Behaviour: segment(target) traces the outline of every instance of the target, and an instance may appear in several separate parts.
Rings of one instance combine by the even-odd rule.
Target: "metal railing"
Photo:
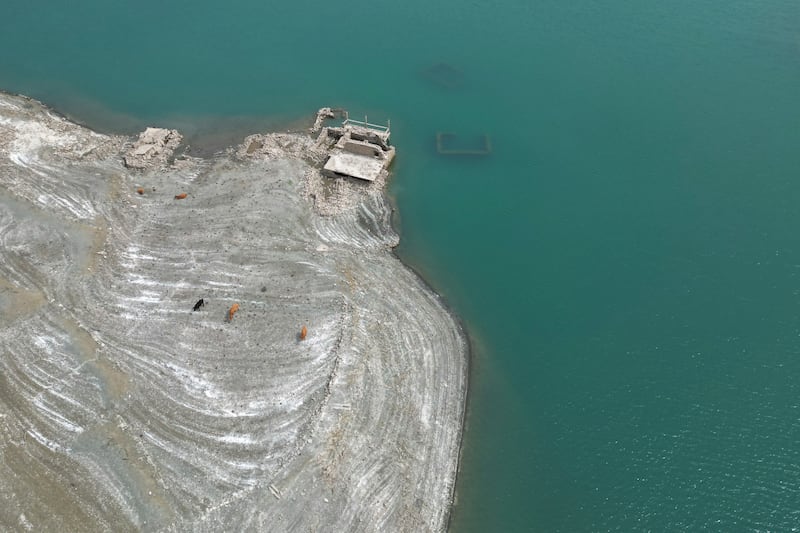
[[[345,126],[350,124],[377,130],[382,132],[389,133],[390,129],[390,120],[387,120],[387,125],[369,123],[366,114],[363,121],[348,118],[350,117],[347,114],[345,118],[342,125]]]

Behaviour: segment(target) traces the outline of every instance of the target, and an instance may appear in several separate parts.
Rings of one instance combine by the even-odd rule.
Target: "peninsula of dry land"
[[[179,132],[153,129],[138,139],[98,134],[69,121],[28,98],[0,94],[0,529],[42,531],[442,531],[446,526],[456,474],[466,390],[467,345],[461,329],[437,296],[391,253],[397,242],[383,188],[386,175],[370,184],[320,176],[326,148],[306,134],[259,134],[214,157],[202,159],[181,153]]]

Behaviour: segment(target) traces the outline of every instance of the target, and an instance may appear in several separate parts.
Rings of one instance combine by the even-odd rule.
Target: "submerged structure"
[[[461,89],[464,84],[464,75],[462,71],[453,65],[443,62],[439,62],[424,69],[421,73],[422,77],[430,83],[438,87],[449,90]]]
[[[447,132],[437,132],[436,137],[436,145],[437,153],[441,155],[485,156],[492,153],[492,146],[490,137],[486,134],[481,135],[477,140],[473,140],[473,143],[465,145],[463,142],[458,142],[459,138],[455,133]]]

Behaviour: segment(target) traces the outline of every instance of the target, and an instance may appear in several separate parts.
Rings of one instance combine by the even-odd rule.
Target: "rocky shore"
[[[370,185],[323,178],[319,172],[325,148],[306,134],[258,134],[214,158],[198,159],[182,153],[178,131],[146,131],[138,140],[94,133],[23,97],[0,95],[0,417],[0,529],[83,531],[444,531],[453,497],[466,394],[467,346],[463,332],[436,295],[391,253],[398,240],[383,191],[385,176]],[[239,311],[228,321],[228,310],[236,303]]]

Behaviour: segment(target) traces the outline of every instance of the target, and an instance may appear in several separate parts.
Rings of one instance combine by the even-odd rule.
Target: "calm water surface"
[[[222,145],[245,130],[287,124],[323,105],[344,106],[377,122],[391,117],[398,154],[392,189],[400,210],[401,255],[443,293],[467,326],[474,345],[469,413],[452,531],[722,530],[785,530],[800,525],[800,147],[800,2],[793,0],[492,1],[318,2],[120,2],[85,0],[76,4],[6,0],[0,10],[0,88],[32,95],[98,129],[134,131],[145,123],[168,125]],[[488,158],[445,158],[434,152],[435,132],[491,136],[494,150]],[[441,62],[461,73],[441,84],[419,74]]]

